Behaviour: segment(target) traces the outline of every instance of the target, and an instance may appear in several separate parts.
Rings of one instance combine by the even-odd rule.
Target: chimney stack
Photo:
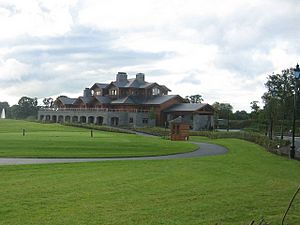
[[[140,83],[144,83],[145,81],[145,74],[143,73],[137,73],[136,76],[136,80]]]
[[[83,92],[83,97],[92,97],[92,93],[90,89],[89,88],[85,88],[85,90]]]
[[[116,76],[116,82],[119,83],[127,83],[128,82],[127,77],[127,73],[123,72],[118,72],[118,74]]]

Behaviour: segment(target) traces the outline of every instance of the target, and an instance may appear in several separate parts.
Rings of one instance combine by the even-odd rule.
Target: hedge
[[[212,139],[223,138],[236,138],[245,140],[256,143],[256,144],[260,145],[270,151],[290,144],[290,141],[286,140],[282,140],[278,138],[275,138],[271,141],[268,137],[258,133],[254,132],[220,132],[200,131],[193,131],[189,133],[192,136],[204,136]]]

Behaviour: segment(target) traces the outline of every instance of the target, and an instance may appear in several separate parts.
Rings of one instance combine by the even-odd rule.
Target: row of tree
[[[295,87],[295,79],[291,73],[290,69],[286,69],[280,74],[274,74],[268,75],[265,85],[267,90],[262,97],[265,106],[261,109],[258,105],[258,101],[252,101],[250,104],[251,108],[251,112],[249,113],[243,110],[233,112],[233,108],[231,104],[227,103],[222,103],[216,102],[211,105],[215,108],[216,117],[217,119],[230,120],[251,120],[256,122],[264,127],[266,133],[272,138],[274,131],[274,127],[280,127],[282,137],[285,130],[290,127],[292,117],[293,103],[293,99]],[[17,104],[10,107],[7,102],[0,102],[0,110],[5,109],[7,118],[24,119],[31,118],[33,119],[37,117],[37,113],[39,109],[37,98],[32,98],[24,96],[19,100]],[[204,100],[201,94],[194,94],[196,95],[186,96],[186,102],[195,103],[200,103]],[[54,104],[54,99],[50,98],[44,98],[42,107],[48,108],[52,108]],[[300,115],[296,113],[299,120]],[[298,100],[300,100],[298,95]]]
[[[245,110],[233,112],[233,107],[228,103],[221,103],[217,102],[213,103],[217,119],[232,120],[250,120],[259,125],[259,127],[264,129],[265,132],[271,140],[274,135],[275,126],[277,132],[280,131],[281,138],[283,138],[284,133],[290,130],[292,122],[294,103],[295,86],[297,83],[292,73],[291,69],[284,69],[281,74],[274,74],[268,75],[266,83],[265,82],[266,92],[263,94],[262,99],[264,104],[263,108],[259,108],[258,101],[253,101],[250,103],[251,111],[249,114]],[[187,102],[196,103],[201,103],[203,100],[202,95],[198,94],[197,95],[187,96],[186,98]],[[296,107],[296,119],[300,120],[300,115],[299,111],[300,107],[300,92],[298,90],[296,100],[297,100]]]
[[[20,119],[36,119],[37,117],[37,113],[39,109],[37,98],[32,98],[24,96],[18,101],[18,104],[11,106],[9,106],[8,102],[0,102],[0,106],[1,112],[3,108],[4,108],[6,112],[6,116],[7,118]]]
[[[263,94],[262,98],[265,105],[263,109],[269,137],[272,138],[274,131],[274,126],[280,126],[281,138],[283,138],[284,130],[286,127],[290,127],[293,115],[295,87],[297,83],[294,77],[291,72],[291,69],[284,69],[281,74],[274,74],[268,75],[267,81],[265,84],[267,91]],[[296,119],[300,119],[299,113],[296,113]],[[295,98],[300,100],[299,95],[299,91],[295,93],[299,96]],[[299,102],[295,104],[299,106]],[[299,109],[297,106],[296,110]]]

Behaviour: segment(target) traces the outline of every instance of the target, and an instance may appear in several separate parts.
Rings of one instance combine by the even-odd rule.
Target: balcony
[[[38,111],[43,112],[131,112],[148,113],[149,111],[149,110],[131,109],[118,109],[100,108],[42,108]]]

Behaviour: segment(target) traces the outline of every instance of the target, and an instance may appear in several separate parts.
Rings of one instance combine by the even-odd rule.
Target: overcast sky
[[[96,82],[109,82],[115,79],[115,74],[119,71],[127,72],[130,78],[139,72],[145,73],[147,81],[165,85],[173,91],[169,94],[179,94],[184,97],[188,95],[201,94],[207,103],[222,102],[231,103],[235,110],[250,110],[250,101],[261,100],[267,75],[294,66],[300,59],[298,52],[300,51],[300,0],[294,0],[135,0],[0,0],[0,101],[8,101],[12,106],[23,96],[43,98],[51,96],[56,97],[62,94],[72,97],[78,97],[85,87],[90,87]]]

